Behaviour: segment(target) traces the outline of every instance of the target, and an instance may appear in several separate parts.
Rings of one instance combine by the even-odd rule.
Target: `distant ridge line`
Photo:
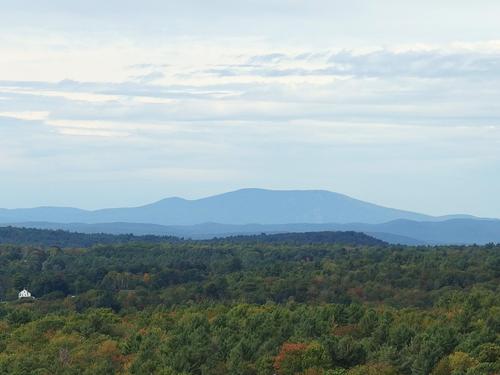
[[[355,223],[378,224],[400,219],[419,221],[440,221],[456,217],[473,218],[468,216],[460,215],[437,217],[409,211],[385,207],[355,199],[343,194],[322,190],[271,190],[252,188],[247,188],[198,199],[190,200],[178,197],[166,198],[156,202],[137,207],[111,208],[95,210],[85,210],[68,207],[40,207],[28,209],[0,209],[0,223],[42,222],[95,224],[120,222],[165,225],[196,225],[211,222],[225,224],[245,225],[254,223],[266,225],[275,224],[294,224],[307,223],[320,224],[333,223],[340,224]]]

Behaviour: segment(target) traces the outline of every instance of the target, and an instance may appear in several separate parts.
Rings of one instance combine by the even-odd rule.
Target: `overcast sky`
[[[281,0],[146,1],[103,0],[0,0],[0,208],[58,205],[92,208],[141,205],[169,196],[196,198],[244,187],[284,189],[327,189],[383,205],[433,214],[464,213],[500,218],[500,2],[492,0],[389,1]]]

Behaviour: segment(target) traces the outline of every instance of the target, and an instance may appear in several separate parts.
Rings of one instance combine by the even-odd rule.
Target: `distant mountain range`
[[[350,223],[357,222],[375,224],[400,219],[423,221],[447,220],[451,217],[434,217],[417,213],[389,208],[365,202],[337,193],[319,190],[294,190],[286,191],[255,189],[244,189],[195,200],[188,200],[176,197],[166,199],[140,207],[103,209],[91,211],[74,208],[46,207],[27,209],[0,209],[0,222],[4,223],[38,221],[65,223],[95,223],[124,222],[166,225],[192,225],[209,222],[225,224],[248,224],[252,223],[265,224],[324,223]]]
[[[256,189],[244,189],[196,200],[188,200],[180,198],[169,198],[141,207],[105,209],[90,211],[73,208],[45,207],[29,209],[0,209],[0,223],[36,228],[61,229],[86,233],[110,233],[117,234],[132,233],[136,235],[171,235],[194,238],[208,238],[219,236],[246,234],[322,231],[338,230],[364,232],[387,242],[407,244],[438,244],[449,243],[462,244],[500,242],[500,220],[476,218],[468,215],[455,215],[436,217],[413,212],[389,208],[365,202],[337,193],[319,190],[283,191]]]

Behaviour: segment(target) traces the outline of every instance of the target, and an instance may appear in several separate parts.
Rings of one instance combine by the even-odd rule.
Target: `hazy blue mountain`
[[[19,226],[47,229],[61,229],[69,231],[87,233],[100,233],[146,235],[167,235],[199,239],[206,239],[218,237],[266,233],[308,232],[331,231],[353,231],[362,232],[386,242],[412,245],[437,244],[483,244],[492,242],[500,243],[500,220],[458,219],[422,222],[409,220],[397,220],[385,223],[377,224],[352,223],[348,224],[305,224],[301,223],[283,224],[253,224],[239,225],[208,223],[193,225],[185,225],[165,226],[153,224],[133,223],[107,223],[95,224],[73,223],[52,223],[34,222],[13,224]]]
[[[105,209],[90,211],[72,208],[45,207],[29,209],[0,209],[0,222],[7,223],[23,222],[94,223],[127,222],[166,225],[191,225],[209,222],[240,225],[253,223],[266,224],[301,223],[349,223],[358,222],[376,224],[401,219],[425,221],[441,219],[417,213],[389,208],[365,202],[341,194],[321,190],[285,191],[254,189],[243,189],[237,191],[195,200],[188,200],[180,198],[169,198],[140,207]]]

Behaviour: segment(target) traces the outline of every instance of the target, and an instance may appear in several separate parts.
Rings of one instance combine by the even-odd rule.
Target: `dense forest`
[[[500,245],[421,247],[392,246],[379,242],[360,244],[329,242],[327,233],[310,238],[283,236],[280,241],[270,235],[207,241],[167,241],[112,243],[89,246],[26,246],[13,244],[0,246],[0,340],[0,374],[208,374],[267,375],[275,374],[332,375],[394,374],[423,375],[475,375],[500,373]],[[36,299],[17,300],[17,293],[26,286]]]

